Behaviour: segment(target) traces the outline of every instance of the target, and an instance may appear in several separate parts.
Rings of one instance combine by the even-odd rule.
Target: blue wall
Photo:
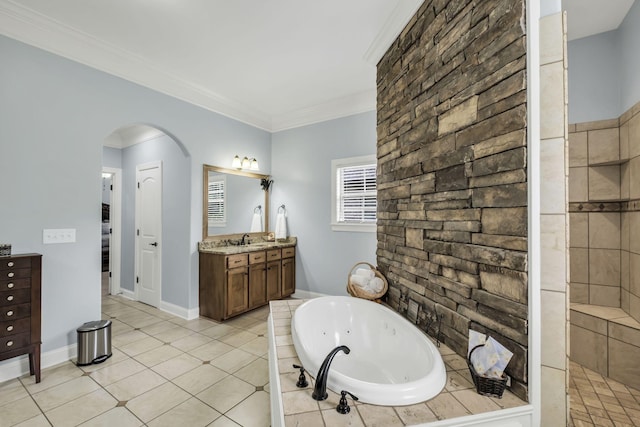
[[[375,265],[377,240],[375,232],[339,232],[331,230],[331,160],[335,159],[376,154],[376,112],[370,112],[275,133],[272,137],[273,184],[271,197],[272,215],[276,214],[278,205],[285,204],[288,215],[288,234],[298,237],[297,274],[297,289],[321,294],[340,295],[346,294],[347,275],[355,263],[365,261]],[[275,224],[275,216],[271,216],[271,224]]]

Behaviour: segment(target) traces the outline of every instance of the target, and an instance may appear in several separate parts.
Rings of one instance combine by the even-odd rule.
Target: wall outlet
[[[76,242],[76,229],[43,229],[43,244],[71,243]]]

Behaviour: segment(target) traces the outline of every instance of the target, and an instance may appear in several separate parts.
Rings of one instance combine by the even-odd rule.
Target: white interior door
[[[162,165],[160,161],[136,166],[137,186],[136,197],[136,294],[139,301],[156,307],[160,306],[161,288],[161,241],[162,219],[161,212],[162,202],[161,198],[162,192]]]

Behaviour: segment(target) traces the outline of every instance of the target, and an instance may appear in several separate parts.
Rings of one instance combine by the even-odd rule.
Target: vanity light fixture
[[[241,159],[237,154],[232,161],[232,168],[240,170],[240,169],[244,169],[256,171],[260,169],[256,158],[249,158],[246,156]]]

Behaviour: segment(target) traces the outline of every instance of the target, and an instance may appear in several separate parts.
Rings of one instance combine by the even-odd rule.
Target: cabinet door
[[[263,264],[254,264],[249,267],[249,307],[250,309],[264,305],[267,303],[266,268],[266,264],[262,263]]]
[[[281,289],[281,260],[272,261],[267,264],[266,280],[267,294],[267,299],[269,300],[280,299],[282,294]]]
[[[282,261],[282,297],[288,296],[295,292],[295,258],[283,258]]]
[[[240,267],[227,270],[227,317],[246,311],[248,308],[248,273],[246,267]]]

